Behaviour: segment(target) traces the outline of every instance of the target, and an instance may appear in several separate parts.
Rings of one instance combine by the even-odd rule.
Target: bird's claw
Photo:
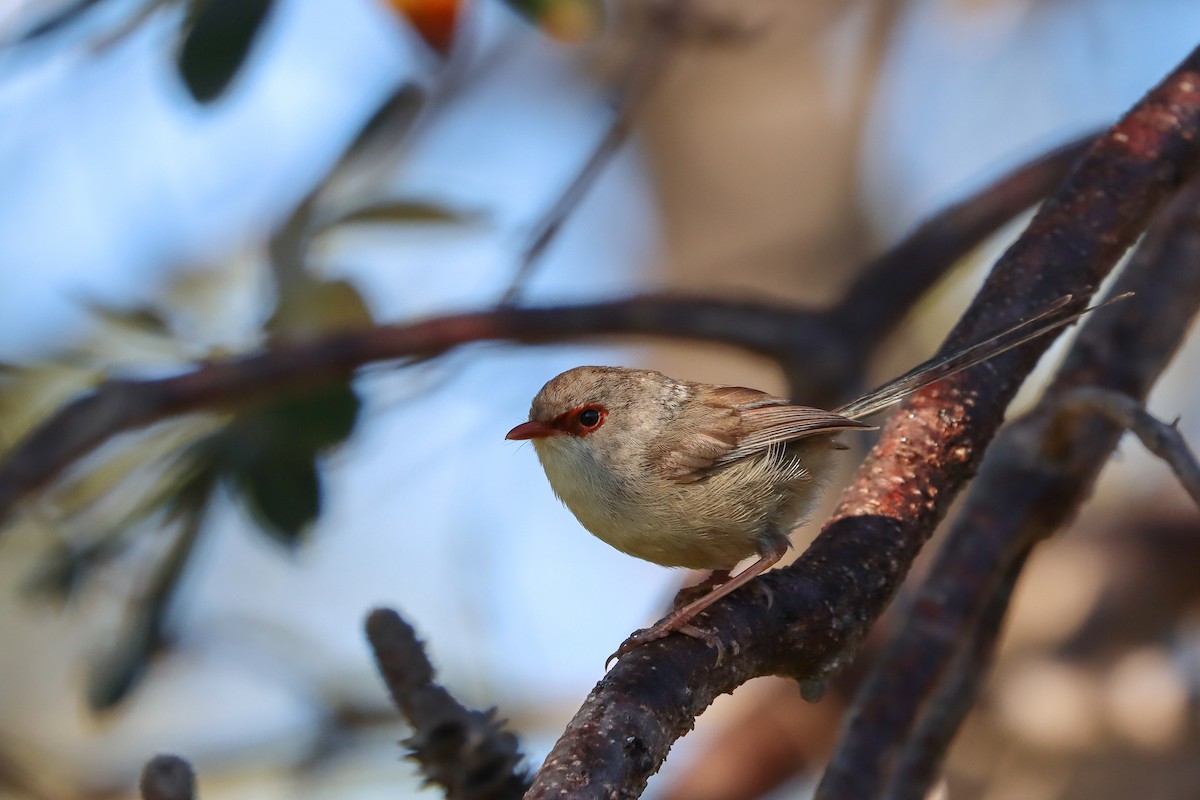
[[[691,625],[685,625],[678,628],[679,632],[691,637],[699,639],[703,641],[709,646],[715,649],[717,653],[717,657],[714,666],[719,666],[723,661],[725,650],[724,646],[720,639],[714,632]]]
[[[621,658],[643,644],[662,638],[669,634],[671,630],[661,630],[659,625],[649,628],[637,630],[626,639],[615,652],[606,659],[605,669],[608,670],[612,662]]]
[[[723,660],[725,648],[719,638],[715,633],[690,624],[678,625],[660,623],[648,628],[637,630],[626,639],[618,649],[606,659],[605,666],[606,671],[614,660],[618,660],[642,645],[663,638],[676,631],[690,637],[700,639],[717,651],[716,665],[720,665]]]

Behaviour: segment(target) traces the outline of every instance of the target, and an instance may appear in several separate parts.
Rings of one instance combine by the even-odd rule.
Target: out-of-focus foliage
[[[181,493],[192,493],[196,484],[211,487],[220,479],[231,485],[260,523],[263,531],[288,547],[294,547],[302,533],[315,521],[321,510],[320,457],[350,437],[358,418],[361,403],[349,384],[340,384],[280,399],[268,405],[240,412],[219,430],[193,445],[188,454],[196,473],[181,488]],[[181,502],[178,494],[172,501]]]
[[[400,199],[372,204],[353,210],[322,224],[321,229],[343,224],[386,223],[462,223],[470,218],[461,212],[438,204],[415,200]]]
[[[213,101],[224,92],[244,63],[272,5],[272,0],[190,0],[177,58],[179,72],[192,96],[198,101],[204,103]]]
[[[27,594],[60,603],[71,601],[90,578],[146,538],[168,536],[168,545],[131,595],[119,636],[90,666],[87,697],[92,709],[112,708],[136,687],[151,658],[167,641],[163,616],[213,504],[231,498],[247,510],[265,536],[293,550],[322,512],[322,460],[354,433],[362,406],[349,378],[267,398],[232,398],[226,411],[183,418],[119,438],[100,449],[53,486],[42,506],[58,540],[24,583]],[[314,240],[349,226],[461,225],[472,217],[433,202],[375,194],[352,205],[326,195],[347,170],[352,172],[363,153],[396,146],[402,140],[403,122],[411,122],[410,95],[401,103],[389,102],[360,135],[337,171],[298,207],[255,257],[199,273],[182,273],[162,287],[162,301],[123,309],[84,300],[95,321],[95,332],[63,353],[26,365],[6,365],[0,375],[0,430],[9,442],[17,439],[60,406],[109,377],[117,377],[131,368],[156,375],[185,369],[207,355],[217,356],[267,343],[285,343],[331,332],[360,329],[375,323],[367,302],[353,282],[324,275],[311,250]],[[252,319],[240,322],[241,335],[198,332],[188,318],[213,314],[191,307],[226,302],[236,293],[260,295],[270,292],[245,306]],[[267,302],[267,314],[251,311]]]
[[[597,34],[603,22],[603,4],[597,0],[508,0],[508,4],[524,17],[532,22],[547,35],[560,41],[569,42],[579,42],[589,39]]]

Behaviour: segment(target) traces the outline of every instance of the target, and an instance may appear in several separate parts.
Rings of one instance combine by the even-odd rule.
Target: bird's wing
[[[756,390],[740,387],[715,387],[697,395],[698,402],[685,409],[653,443],[651,456],[665,478],[681,483],[691,483],[703,478],[720,468],[760,453],[774,446],[813,435],[851,429],[869,429],[875,427],[832,412],[796,405],[787,400]]]

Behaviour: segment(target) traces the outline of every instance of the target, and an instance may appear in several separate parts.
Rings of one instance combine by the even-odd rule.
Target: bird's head
[[[599,456],[646,446],[661,428],[663,419],[674,415],[686,394],[685,385],[656,372],[615,367],[582,366],[564,372],[547,382],[533,399],[528,421],[515,426],[505,437],[510,440],[531,440],[543,460],[548,453],[585,450],[594,451]]]

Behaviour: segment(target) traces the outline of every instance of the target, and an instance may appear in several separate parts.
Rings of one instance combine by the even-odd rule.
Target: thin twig
[[[9,47],[26,44],[53,34],[70,25],[75,24],[93,8],[100,0],[76,0],[65,5],[60,6],[42,17],[34,26],[6,41],[0,41],[0,47]]]
[[[860,690],[844,734],[817,795],[822,798],[921,798],[934,778],[952,734],[970,706],[979,683],[978,676],[958,675],[960,668],[981,669],[986,658],[963,661],[963,652],[990,653],[999,625],[983,624],[983,617],[1003,616],[1016,567],[1031,547],[1074,513],[1121,434],[1118,427],[1093,417],[1073,419],[1062,415],[1058,400],[1050,394],[1040,407],[998,436],[961,514],[949,533],[925,583],[918,589],[905,622]],[[1094,383],[1141,398],[1149,391],[1187,330],[1200,302],[1200,275],[1193,267],[1200,255],[1200,183],[1194,182],[1158,217],[1112,292],[1135,291],[1134,298],[1086,322],[1051,391],[1059,392]]]
[[[604,169],[631,134],[637,117],[649,97],[659,85],[677,45],[687,39],[722,43],[745,38],[747,31],[698,7],[692,0],[662,0],[648,3],[641,8],[646,28],[626,73],[612,120],[584,163],[531,229],[526,239],[514,277],[499,302],[503,306],[516,304],[542,256]]]
[[[522,249],[518,266],[510,285],[500,300],[501,305],[515,304],[542,256],[572,212],[582,200],[603,170],[630,135],[636,118],[647,98],[658,85],[680,32],[680,26],[669,16],[657,15],[650,25],[629,68],[614,115],[605,132],[569,183],[532,228]]]
[[[426,779],[442,786],[450,800],[514,800],[522,796],[528,786],[528,776],[520,766],[523,759],[515,736],[504,729],[493,710],[482,712],[466,709],[443,687],[434,682],[434,670],[412,628],[394,610],[376,609],[367,618],[366,631],[382,676],[395,704],[411,725],[414,733],[404,742],[411,750],[410,757],[418,763]]]
[[[1200,465],[1175,423],[1166,423],[1153,416],[1135,399],[1125,394],[1092,386],[1084,386],[1062,395],[1058,400],[1063,411],[1079,410],[1102,414],[1111,421],[1135,434],[1147,449],[1166,463],[1196,504],[1200,506]]]

